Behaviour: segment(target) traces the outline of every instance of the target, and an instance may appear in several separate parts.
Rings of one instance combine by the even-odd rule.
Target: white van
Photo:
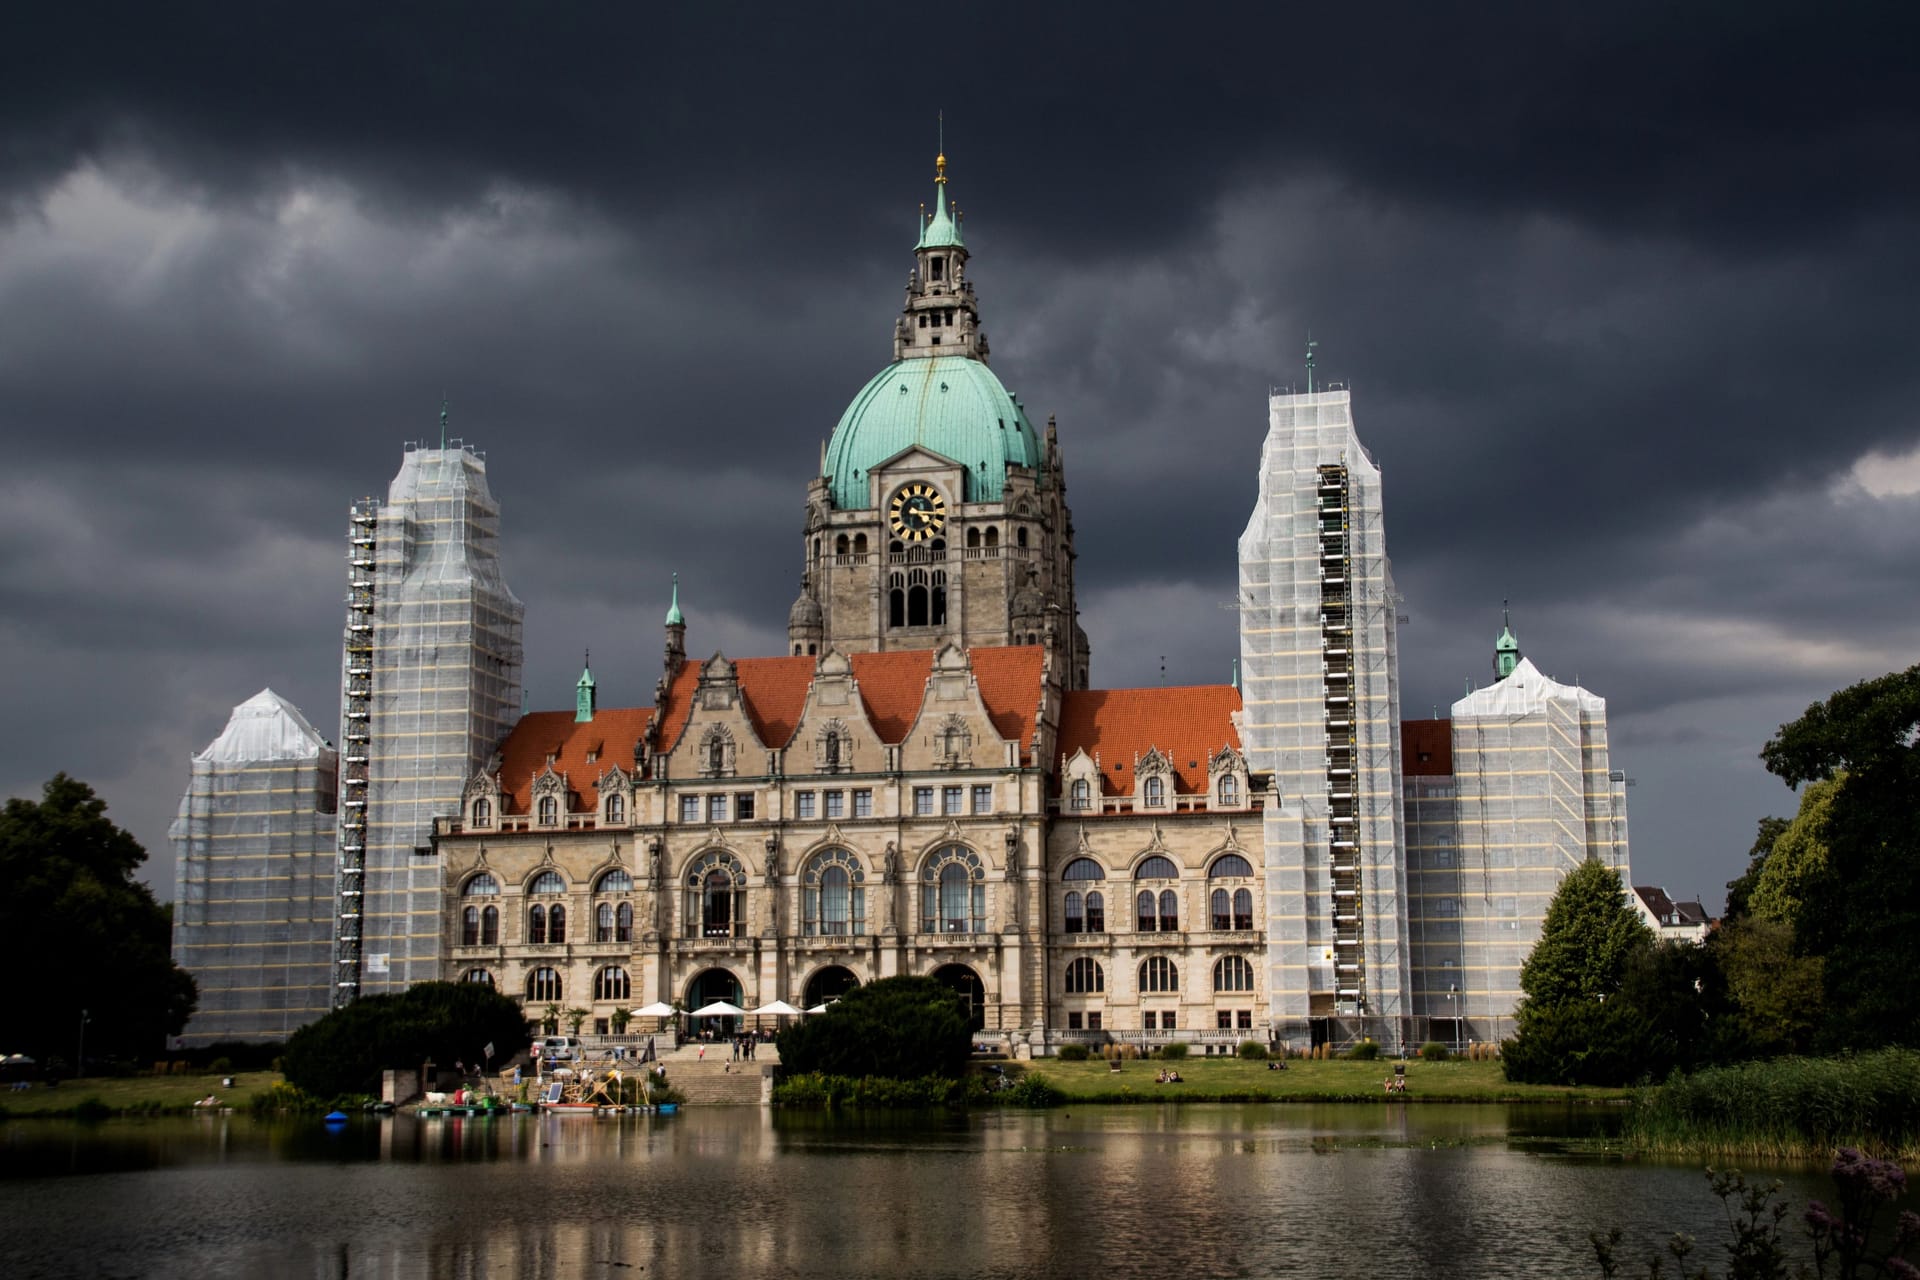
[[[584,1058],[585,1054],[580,1040],[572,1036],[555,1035],[544,1037],[541,1042],[541,1056],[546,1059],[560,1061],[574,1061]]]

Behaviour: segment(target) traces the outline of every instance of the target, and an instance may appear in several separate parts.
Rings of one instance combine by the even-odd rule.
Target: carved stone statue
[[[883,854],[883,884],[890,886],[896,883],[898,878],[898,853],[894,843],[888,841]]]

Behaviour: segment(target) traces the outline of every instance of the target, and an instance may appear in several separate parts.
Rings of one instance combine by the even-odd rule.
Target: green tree
[[[965,1001],[948,987],[929,977],[904,976],[884,979],[852,990],[822,1014],[814,1015],[781,1032],[776,1040],[783,1072],[914,1079],[930,1075],[957,1078],[963,1074],[971,1051],[971,1021]]]
[[[1550,903],[1541,936],[1522,967],[1520,981],[1524,996],[1516,1017],[1516,1037],[1503,1047],[1504,1071],[1509,1079],[1541,1083],[1620,1084],[1649,1072],[1648,1047],[1661,1034],[1653,1020],[1667,1011],[1640,1003],[1674,986],[1661,959],[1649,957],[1655,946],[1654,935],[1629,904],[1618,875],[1599,862],[1588,859],[1566,876]],[[1639,1001],[1619,998],[1630,977],[1636,977]]]
[[[1797,902],[1792,923],[1799,952],[1824,958],[1825,1042],[1836,1047],[1868,1048],[1889,1043],[1920,1044],[1920,987],[1910,980],[1920,963],[1920,664],[1840,691],[1781,728],[1760,753],[1767,767],[1790,786],[1845,778],[1833,793],[1825,825],[1826,865],[1794,880]]]
[[[1706,946],[1720,980],[1724,1004],[1717,1031],[1715,1057],[1722,1061],[1810,1052],[1824,1012],[1823,959],[1795,953],[1793,926],[1788,922],[1750,915],[1726,921],[1710,937]]]
[[[1750,850],[1748,868],[1739,878],[1727,884],[1727,896],[1726,919],[1734,919],[1747,914],[1749,898],[1761,875],[1775,842],[1790,824],[1788,819],[1775,816],[1759,818],[1756,838]]]
[[[527,1017],[516,1001],[481,983],[427,982],[395,994],[364,997],[298,1030],[288,1041],[281,1063],[288,1082],[320,1098],[376,1093],[384,1069],[412,1069],[430,1060],[445,1068],[457,1061],[481,1063],[488,1043],[494,1046],[492,1061],[500,1062],[520,1051],[529,1041]]]
[[[1750,913],[1765,919],[1790,925],[1798,919],[1810,889],[1816,889],[1830,866],[1828,833],[1834,804],[1844,785],[1844,774],[1812,783],[1803,790],[1798,814],[1781,831],[1768,854],[1748,901]]]
[[[10,952],[33,969],[35,995],[18,1008],[7,1038],[33,1057],[71,1059],[77,1050],[84,1009],[86,1054],[150,1059],[186,1024],[198,996],[192,977],[172,962],[168,913],[133,875],[148,856],[136,840],[106,817],[106,804],[85,784],[61,772],[45,784],[41,800],[11,799],[0,815],[0,932]]]
[[[1588,859],[1564,878],[1548,908],[1539,940],[1523,965],[1519,981],[1527,1002],[1555,1004],[1574,999],[1592,1000],[1618,991],[1633,953],[1652,944],[1653,933],[1629,903],[1619,876],[1600,862]]]

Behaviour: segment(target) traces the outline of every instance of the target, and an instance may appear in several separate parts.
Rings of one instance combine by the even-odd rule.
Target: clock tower
[[[936,159],[934,210],[922,212],[904,304],[893,330],[893,361],[867,382],[842,415],[823,453],[821,472],[808,485],[802,591],[790,614],[789,652],[797,654],[1031,644],[1047,647],[1060,683],[1069,690],[1088,687],[1091,657],[1074,599],[1072,530],[1055,424],[1049,417],[1044,436],[1035,430],[1020,402],[991,371],[958,208],[950,203],[944,153]]]

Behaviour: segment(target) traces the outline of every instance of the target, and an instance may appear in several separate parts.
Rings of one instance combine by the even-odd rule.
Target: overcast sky
[[[455,433],[485,449],[504,516],[506,575],[524,602],[532,705],[567,706],[587,646],[606,706],[644,702],[658,670],[668,574],[680,572],[693,652],[778,653],[799,574],[804,486],[846,401],[887,359],[920,203],[929,200],[938,109],[996,370],[1037,420],[1058,415],[1098,685],[1221,682],[1234,655],[1235,540],[1253,502],[1268,387],[1299,384],[1309,329],[1321,377],[1351,383],[1358,429],[1386,472],[1389,546],[1409,620],[1400,637],[1405,714],[1423,717],[1486,678],[1504,597],[1527,655],[1608,699],[1616,765],[1629,773],[1634,877],[1718,906],[1761,817],[1796,803],[1755,757],[1770,731],[1837,687],[1915,663],[1920,633],[1920,81],[1915,7],[1745,4],[1090,6],[1036,17],[1043,6],[42,5],[12,28],[0,59],[0,564],[0,790],[27,796],[61,768],[91,782],[154,855],[150,878],[171,897],[166,831],[189,767],[235,704],[270,684],[336,737],[346,504],[386,489],[408,440],[434,438],[443,391]]]

